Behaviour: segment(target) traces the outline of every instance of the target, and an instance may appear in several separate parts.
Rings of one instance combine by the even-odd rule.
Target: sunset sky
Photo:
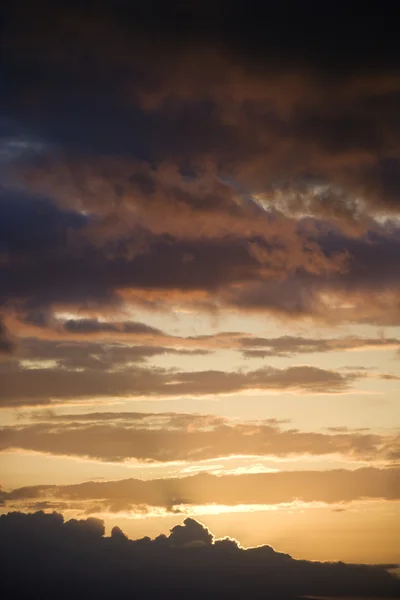
[[[400,563],[400,52],[394,21],[384,11],[355,14],[353,3],[269,2],[267,14],[231,2],[101,2],[94,9],[84,2],[35,3],[15,1],[8,11],[4,36],[0,120],[0,512],[59,511],[66,518],[101,517],[108,533],[117,524],[129,537],[158,536],[190,517],[203,522],[217,537],[234,536],[244,547],[266,544],[301,559],[375,563]]]

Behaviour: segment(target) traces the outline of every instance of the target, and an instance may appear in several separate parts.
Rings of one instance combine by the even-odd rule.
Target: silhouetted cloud
[[[190,518],[173,528],[169,536],[161,535],[153,540],[149,538],[129,540],[118,527],[114,529],[111,537],[104,537],[104,524],[97,519],[63,521],[63,515],[42,513],[24,514],[15,512],[0,516],[0,546],[1,560],[4,570],[2,585],[5,592],[12,598],[25,598],[27,593],[46,598],[54,597],[54,589],[60,590],[61,597],[85,598],[89,594],[102,598],[114,593],[123,598],[138,595],[152,599],[163,595],[170,597],[225,597],[240,598],[246,595],[256,598],[294,598],[302,594],[345,596],[396,596],[400,589],[400,581],[387,571],[395,565],[353,565],[299,561],[266,545],[255,548],[244,549],[232,538],[217,540],[205,526]]]

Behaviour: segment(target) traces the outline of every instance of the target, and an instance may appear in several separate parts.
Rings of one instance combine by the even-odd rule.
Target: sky
[[[66,532],[69,519],[102,519],[107,536],[118,525],[130,539],[166,535],[188,518],[217,538],[236,538],[243,549],[266,544],[299,560],[393,565],[400,562],[400,187],[400,54],[395,23],[387,2],[373,3],[360,13],[354,3],[270,2],[263,6],[226,1],[129,3],[121,1],[34,3],[17,0],[6,8],[2,48],[0,124],[0,511],[62,513],[59,532]]]

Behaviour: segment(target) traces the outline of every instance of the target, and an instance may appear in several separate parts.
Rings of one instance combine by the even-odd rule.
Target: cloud
[[[222,211],[223,232],[211,232],[189,208],[182,218],[193,228],[193,235],[181,230],[171,231],[178,223],[176,211],[168,218],[171,203],[167,194],[166,200],[153,207],[147,203],[147,227],[132,208],[136,201],[135,196],[126,206],[129,215],[120,214],[109,231],[107,216],[85,216],[80,212],[57,208],[49,200],[17,199],[18,210],[8,208],[14,205],[9,198],[4,201],[4,228],[14,232],[20,219],[22,229],[12,236],[0,265],[1,287],[0,297],[7,310],[21,315],[22,325],[49,325],[72,335],[110,335],[119,331],[122,335],[154,333],[120,320],[106,324],[94,318],[71,319],[63,323],[51,322],[51,307],[68,307],[72,310],[111,307],[117,315],[127,304],[167,310],[182,305],[194,309],[216,311],[231,307],[244,311],[262,311],[283,317],[393,324],[399,322],[398,295],[399,282],[396,259],[400,248],[400,233],[397,225],[373,225],[357,238],[334,229],[327,222],[290,218],[274,210],[256,209],[253,201],[236,209],[235,223],[228,221],[218,202],[210,217],[211,224],[218,222],[214,213]],[[41,234],[42,223],[29,215],[41,212],[46,224],[46,234]],[[151,231],[153,219],[164,226],[163,230]],[[254,230],[246,215],[256,224]]]
[[[4,323],[4,322],[2,317],[0,313],[0,358],[2,354],[3,355],[8,356],[14,351],[15,346],[14,340],[12,338],[8,329]]]
[[[336,454],[356,460],[371,461],[396,461],[400,444],[399,436],[395,434],[376,434],[367,430],[335,429],[329,433],[307,432],[284,428],[277,422],[236,423],[222,417],[180,413],[142,413],[116,412],[57,415],[44,413],[22,416],[34,418],[33,422],[0,428],[0,450],[21,449],[56,454],[88,457],[108,461],[123,461],[129,459],[166,462],[173,461],[196,461],[229,456],[267,456],[290,457],[306,455],[320,456]]]
[[[200,354],[225,349],[241,351],[247,358],[256,357],[279,356],[284,357],[301,354],[358,350],[378,350],[399,349],[400,339],[383,335],[376,337],[347,336],[330,338],[285,335],[273,338],[255,336],[249,333],[222,331],[211,334],[180,336],[167,333],[142,322],[80,317],[67,319],[58,317],[49,310],[31,310],[31,311],[8,315],[6,319],[8,326],[19,331],[19,357],[36,359],[50,358],[52,353],[58,358],[74,349],[77,354],[101,354],[107,351],[121,349],[121,361],[124,347],[128,356],[130,352],[140,354],[141,347],[145,354],[153,346],[155,355],[157,350],[173,353],[189,349]]]
[[[75,510],[98,512],[114,512],[147,511],[155,507],[171,510],[182,509],[191,505],[205,505],[214,504],[223,506],[252,505],[274,505],[299,501],[307,502],[348,503],[356,500],[369,499],[400,500],[399,469],[395,467],[383,469],[368,467],[351,471],[342,469],[321,471],[285,471],[281,472],[216,476],[205,473],[187,477],[145,480],[131,479],[107,482],[87,482],[80,484],[57,486],[35,486],[20,488],[7,492],[3,492],[3,502],[6,507],[25,510],[29,509],[30,502],[55,501],[67,502],[70,509]]]
[[[190,357],[220,350],[236,350],[239,360],[358,350],[399,349],[397,337],[366,337],[266,336],[227,331],[211,336],[177,336],[127,316],[141,310],[206,315],[268,315],[289,322],[391,326],[400,325],[400,194],[400,60],[395,19],[388,8],[364,7],[362,17],[351,4],[270,3],[267,19],[257,7],[225,2],[120,3],[97,2],[95,12],[74,1],[57,6],[19,1],[7,11],[4,35],[4,87],[0,112],[0,360],[0,407],[15,408],[120,398],[158,399],[288,391],[297,394],[343,394],[357,381],[372,376],[366,369],[334,369],[308,364],[229,371],[225,368],[158,369],[150,362],[159,356]],[[399,455],[397,437],[358,431],[303,432],[282,429],[275,424],[235,424],[219,418],[188,415],[114,415],[110,413],[28,421],[0,429],[1,448],[20,448],[112,460],[190,460],[242,452],[247,454],[338,453],[358,459],[396,461]],[[114,512],[122,506],[146,511],[148,506],[173,507],[173,502],[237,502],[242,501],[279,502],[299,496],[330,502],[365,497],[398,498],[395,470],[369,469],[348,473],[264,474],[252,479],[202,477],[169,481],[121,483],[121,496],[115,496],[116,482],[101,488],[40,487],[27,491],[1,492],[6,504],[19,500],[50,510],[76,502],[84,512],[94,504]],[[274,588],[297,593],[348,595],[351,586],[343,567],[298,566],[289,577],[285,566],[251,578],[254,554],[244,554],[231,542],[209,544],[209,534],[191,521],[172,535],[206,544],[184,550],[172,563],[172,583],[161,577],[165,596],[194,582],[199,596],[221,593],[220,579],[203,574],[190,579],[203,562],[186,558],[186,552],[207,552],[203,560],[234,579],[223,578],[232,596],[262,596],[265,582],[285,574]],[[144,541],[132,556],[119,550],[124,567],[116,568],[109,544],[132,544],[120,536],[106,542],[97,523],[65,525],[56,517],[13,517],[13,527],[31,528],[62,531],[67,537],[64,567],[85,588],[81,595],[124,595],[124,568],[137,564],[128,596],[151,596],[158,582],[151,568],[141,570],[142,549],[157,542]],[[50,579],[63,568],[57,552],[30,553],[46,567],[47,584],[32,572],[32,589],[70,592],[68,578]],[[376,590],[388,580],[382,571],[361,570],[356,577],[358,592]],[[21,573],[25,554],[10,541]],[[313,585],[287,590],[286,586],[303,578]],[[67,544],[82,550],[82,569]],[[90,584],[82,573],[92,555]],[[395,381],[397,376],[380,372],[375,377]],[[17,585],[26,583],[11,570]],[[107,571],[113,584],[104,585]]]
[[[69,332],[85,334],[98,333],[130,333],[137,335],[155,334],[156,335],[161,334],[160,330],[154,328],[144,324],[132,321],[124,323],[113,323],[101,322],[95,319],[69,319],[64,324],[64,329]]]
[[[112,339],[100,342],[96,341],[77,341],[68,339],[59,341],[46,339],[28,338],[20,339],[19,351],[15,354],[13,363],[9,362],[9,371],[33,367],[40,369],[42,364],[48,362],[59,369],[72,371],[82,369],[89,371],[98,370],[112,371],[113,369],[128,370],[132,364],[142,363],[156,356],[168,354],[182,356],[191,356],[206,355],[210,351],[199,347],[190,348],[167,346],[161,346],[157,344],[160,337],[157,333],[155,339],[151,334],[148,344],[125,344],[118,341],[120,337],[117,333]],[[134,332],[132,341],[138,341],[146,335]],[[108,331],[107,323],[103,329]]]
[[[127,206],[128,214],[117,215],[109,227],[110,217],[93,214],[90,219],[81,212],[55,208],[49,201],[41,201],[28,197],[22,200],[15,192],[9,191],[0,203],[4,208],[4,228],[11,231],[18,226],[13,220],[20,219],[21,230],[13,236],[13,242],[8,244],[6,236],[6,260],[2,261],[0,272],[4,284],[1,300],[16,308],[25,307],[29,317],[34,309],[45,309],[49,306],[88,306],[117,305],[123,302],[120,292],[124,290],[140,291],[146,289],[162,290],[164,294],[179,289],[182,293],[199,292],[214,295],[220,286],[261,278],[278,279],[300,266],[307,272],[327,272],[343,268],[344,257],[337,253],[328,257],[310,238],[296,231],[296,223],[285,217],[263,217],[263,226],[272,232],[266,240],[254,238],[260,228],[260,221],[255,214],[251,217],[257,225],[257,231],[242,231],[247,211],[239,208],[236,218],[238,228],[233,222],[231,228],[222,214],[224,232],[214,235],[205,228],[205,236],[197,234],[203,230],[197,219],[194,235],[180,231],[173,232],[171,228],[178,223],[176,211],[168,218],[168,202],[154,207],[141,219],[131,206]],[[153,218],[162,225],[162,230],[152,231]],[[190,210],[183,220],[194,227]],[[29,215],[44,214],[43,224]],[[47,220],[49,224],[43,236],[40,232]],[[213,209],[209,222],[217,222]],[[75,324],[71,323],[63,326],[73,328]],[[9,210],[16,203],[18,210]],[[33,241],[40,238],[40,242],[36,246]]]
[[[356,241],[342,236],[328,235],[324,243],[326,247],[347,249],[349,260],[349,267],[346,272],[333,274],[323,277],[301,271],[293,272],[280,282],[266,281],[253,281],[241,286],[227,285],[221,290],[223,302],[238,309],[250,311],[267,311],[290,318],[313,318],[337,323],[342,321],[386,325],[395,325],[399,322],[398,299],[399,278],[395,265],[395,261],[399,251],[399,234],[397,228],[393,228],[391,234],[371,232]]]
[[[250,337],[244,337],[238,341],[243,349],[243,355],[250,358],[252,357],[285,356],[308,353],[341,352],[350,350],[379,349],[398,348],[400,344],[400,340],[396,339],[378,338],[345,337],[339,338],[310,338],[290,336],[284,336],[276,338]]]
[[[396,596],[399,589],[399,580],[388,572],[389,566],[346,565],[342,563],[321,563],[295,560],[287,554],[276,552],[271,546],[244,549],[232,538],[216,539],[204,525],[192,519],[186,519],[183,523],[172,528],[169,536],[161,535],[154,539],[130,540],[116,527],[111,537],[104,537],[104,524],[97,519],[63,521],[63,515],[42,513],[24,514],[15,512],[0,516],[1,559],[5,569],[3,589],[12,590],[13,598],[25,597],[28,583],[30,593],[39,593],[44,598],[52,597],[55,589],[61,588],[64,597],[86,598],[88,591],[97,597],[104,598],[115,592],[121,597],[137,595],[155,598],[163,594],[180,598],[183,590],[194,597],[220,597],[225,594],[237,599],[248,593],[255,598],[275,597],[294,598],[299,595],[314,594]],[[16,576],[22,568],[28,577],[22,578]]]
[[[214,540],[214,537],[206,527],[191,518],[187,518],[182,525],[177,525],[171,529],[170,535],[168,539],[173,546],[193,547],[194,544],[208,546],[212,544]]]
[[[1,303],[43,309],[53,305],[123,309],[124,303],[168,310],[182,305],[216,311],[231,307],[244,311],[261,310],[288,318],[313,318],[385,324],[399,323],[397,256],[399,252],[398,212],[399,160],[397,107],[400,91],[397,55],[386,36],[372,54],[370,43],[358,28],[360,54],[354,47],[350,16],[340,8],[331,8],[330,19],[343,31],[341,48],[311,23],[323,17],[291,7],[305,28],[293,28],[275,7],[267,32],[256,28],[255,16],[232,8],[219,27],[222,9],[184,11],[174,8],[159,27],[144,14],[124,14],[102,7],[92,20],[75,5],[47,15],[53,26],[47,28],[33,17],[28,36],[19,20],[10,20],[6,29],[7,63],[14,76],[7,82],[4,104],[4,146],[35,148],[35,153],[6,152],[6,176],[0,206],[5,244],[1,245]],[[86,335],[112,333],[93,321],[84,325]],[[365,16],[365,21],[375,25],[376,16]],[[66,328],[83,327],[84,323],[70,323]]]
[[[253,371],[227,372],[215,370],[201,371],[181,371],[156,367],[148,368],[128,364],[126,368],[105,370],[88,368],[84,370],[50,366],[46,369],[33,364],[33,368],[22,368],[17,364],[8,364],[2,373],[2,386],[0,392],[0,405],[4,407],[16,406],[50,404],[55,401],[66,401],[77,399],[125,397],[135,398],[146,397],[155,399],[160,398],[191,396],[209,396],[254,391],[285,390],[300,393],[305,391],[316,394],[341,393],[348,391],[352,382],[363,374],[348,372],[344,374],[337,371],[308,366],[295,366],[284,369],[265,367]]]

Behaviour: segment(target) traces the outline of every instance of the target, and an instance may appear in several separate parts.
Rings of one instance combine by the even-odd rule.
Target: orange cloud
[[[108,461],[122,461],[130,459],[159,462],[180,461],[190,462],[230,456],[269,456],[282,457],[338,455],[359,461],[397,463],[400,451],[400,437],[394,433],[378,434],[368,431],[334,430],[327,433],[302,431],[284,428],[274,421],[265,423],[235,423],[218,416],[174,413],[140,413],[114,412],[59,415],[39,413],[30,415],[33,422],[0,428],[0,450],[17,448],[54,454],[87,457]]]

